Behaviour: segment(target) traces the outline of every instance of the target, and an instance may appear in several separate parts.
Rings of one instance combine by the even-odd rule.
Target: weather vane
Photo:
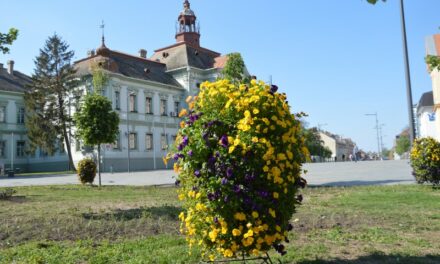
[[[100,26],[100,27],[102,30],[102,43],[104,44],[105,41],[104,34],[105,25],[103,19],[102,22]]]

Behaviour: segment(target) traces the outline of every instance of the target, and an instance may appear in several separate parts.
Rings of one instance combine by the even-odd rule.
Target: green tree
[[[101,186],[101,181],[100,154],[101,144],[110,143],[114,143],[117,139],[119,120],[119,115],[112,110],[112,104],[106,97],[96,93],[86,95],[84,102],[80,105],[80,109],[75,113],[74,117],[77,129],[77,136],[83,140],[86,145],[97,146],[98,154],[98,158],[97,165],[98,163],[99,186]]]
[[[246,79],[245,70],[245,64],[243,59],[240,53],[231,53],[227,55],[227,61],[222,71],[223,78],[230,80],[233,82],[241,82],[245,80]]]
[[[389,158],[391,154],[391,150],[387,149],[388,148],[383,148],[382,151],[382,157],[387,158]]]
[[[411,143],[409,138],[407,135],[403,135],[399,137],[396,142],[396,153],[399,155],[401,155],[409,151],[411,146]]]
[[[38,147],[51,155],[59,148],[63,148],[62,143],[66,146],[69,159],[70,169],[75,170],[72,157],[70,139],[70,130],[68,131],[72,120],[69,113],[70,107],[70,97],[78,97],[78,83],[75,74],[76,72],[71,63],[74,53],[69,48],[68,44],[61,39],[58,35],[55,34],[48,38],[44,46],[35,60],[35,68],[30,89],[25,93],[26,117],[26,126],[30,143],[29,150],[34,153]]]
[[[9,45],[12,45],[13,41],[15,41],[17,38],[18,34],[18,30],[14,28],[10,28],[8,33],[0,33],[0,52],[2,52],[4,54],[9,53],[10,49],[7,47],[5,46]]]

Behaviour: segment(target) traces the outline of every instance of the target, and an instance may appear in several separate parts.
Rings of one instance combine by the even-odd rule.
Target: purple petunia
[[[241,189],[239,185],[234,185],[233,190],[235,193],[240,193],[241,191]]]
[[[184,136],[182,142],[182,144],[184,147],[188,145],[189,140],[188,136]]]
[[[173,159],[176,161],[180,158],[179,154],[174,154]]]
[[[191,150],[190,149],[187,153],[188,156],[192,157],[193,155],[193,151]]]
[[[225,178],[222,178],[221,183],[222,185],[226,185],[228,182],[229,181]]]
[[[200,170],[195,170],[194,174],[197,178],[200,177],[201,173],[200,174]]]
[[[229,178],[233,176],[233,169],[229,167],[228,167],[226,171],[226,176]]]
[[[278,86],[276,85],[271,85],[270,92],[273,93],[277,92],[278,88]]]
[[[220,143],[222,147],[227,148],[229,144],[227,135],[223,135],[220,140]]]

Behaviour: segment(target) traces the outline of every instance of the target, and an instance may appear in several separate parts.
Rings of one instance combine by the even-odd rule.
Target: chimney
[[[96,56],[95,55],[95,50],[91,49],[93,50],[88,50],[87,52],[87,56],[90,57]]]
[[[139,57],[146,59],[147,55],[147,50],[143,49],[140,49],[139,52]]]
[[[9,60],[7,61],[8,67],[8,73],[11,75],[15,74],[14,73],[14,62],[13,60]]]

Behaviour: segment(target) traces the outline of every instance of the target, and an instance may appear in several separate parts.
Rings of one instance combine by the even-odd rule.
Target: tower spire
[[[199,41],[200,37],[200,33],[198,25],[196,20],[197,20],[196,16],[193,10],[191,10],[189,0],[185,0],[183,3],[183,9],[180,13],[178,17],[178,29],[176,34],[176,38],[177,42],[186,42],[194,46],[199,47],[200,45]]]

